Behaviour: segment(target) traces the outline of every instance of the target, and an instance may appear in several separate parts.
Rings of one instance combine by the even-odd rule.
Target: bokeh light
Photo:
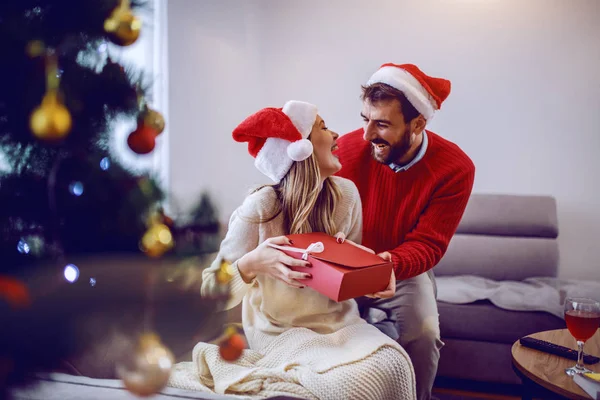
[[[79,276],[79,270],[77,266],[73,264],[68,264],[64,269],[64,276],[67,281],[71,283],[72,283],[76,282]]]
[[[69,189],[70,193],[76,196],[80,196],[82,195],[84,191],[84,187],[82,183],[78,181],[74,181],[76,182],[72,182],[69,186]]]
[[[105,157],[101,159],[100,164],[100,168],[105,171],[109,169],[110,167],[110,159],[107,157]]]
[[[22,239],[18,242],[17,246],[17,250],[22,254],[27,254],[30,252],[30,248],[27,242],[26,242]]]

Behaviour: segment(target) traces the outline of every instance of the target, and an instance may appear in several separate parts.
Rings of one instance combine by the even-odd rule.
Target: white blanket
[[[282,395],[313,399],[341,399],[345,398],[360,399],[416,399],[414,371],[408,355],[397,343],[381,334],[376,328],[367,324],[355,324],[328,335],[321,335],[304,328],[293,328],[277,336],[264,351],[264,355],[252,350],[245,350],[241,358],[233,363],[226,362],[220,358],[216,344],[198,343],[193,352],[193,361],[176,364],[169,382],[169,386],[184,389],[204,391],[254,399]],[[383,342],[374,352],[365,353],[364,336]]]
[[[460,304],[465,304],[481,300],[488,300],[499,308],[518,311],[541,311],[550,313],[564,319],[563,305],[566,297],[587,297],[600,301],[600,281],[567,280],[547,277],[536,277],[528,278],[522,281],[496,281],[478,276],[466,275],[459,276],[446,276],[436,277],[438,292],[438,300],[449,303]]]

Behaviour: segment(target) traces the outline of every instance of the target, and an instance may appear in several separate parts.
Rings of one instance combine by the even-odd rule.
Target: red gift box
[[[285,235],[293,242],[293,246],[283,246],[271,245],[292,257],[305,260],[311,263],[312,268],[291,267],[294,271],[307,272],[311,274],[313,278],[299,281],[338,302],[385,290],[389,283],[393,267],[392,263],[384,260],[378,256],[347,242],[338,243],[336,238],[323,233]]]

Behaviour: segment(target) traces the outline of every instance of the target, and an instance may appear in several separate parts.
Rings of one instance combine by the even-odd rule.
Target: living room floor
[[[479,400],[517,400],[521,397],[516,396],[478,392],[474,392],[455,389],[439,388],[434,388],[433,395],[439,400],[458,400],[462,399]]]

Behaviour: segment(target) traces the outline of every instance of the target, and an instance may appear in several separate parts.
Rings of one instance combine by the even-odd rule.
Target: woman
[[[264,395],[285,394],[318,399],[414,398],[414,375],[408,356],[399,345],[360,318],[356,302],[351,300],[338,303],[303,285],[302,281],[310,278],[310,263],[292,258],[272,248],[268,244],[287,245],[292,243],[283,235],[318,231],[334,235],[339,232],[350,240],[360,243],[362,226],[360,197],[356,188],[349,180],[332,176],[342,167],[334,153],[338,135],[327,128],[314,105],[290,100],[282,109],[266,108],[247,118],[232,132],[235,140],[248,143],[249,153],[255,157],[255,166],[276,183],[272,186],[265,186],[253,192],[231,216],[228,231],[215,261],[203,274],[202,295],[217,293],[223,288],[216,276],[223,263],[231,263],[230,299],[228,309],[242,303],[243,328],[250,348],[237,362],[230,364],[218,359],[214,346],[201,343],[195,347],[193,364],[202,384],[222,393]],[[173,386],[199,389],[183,377],[185,367],[179,367],[170,381]],[[292,271],[288,266],[305,267],[303,272]]]

